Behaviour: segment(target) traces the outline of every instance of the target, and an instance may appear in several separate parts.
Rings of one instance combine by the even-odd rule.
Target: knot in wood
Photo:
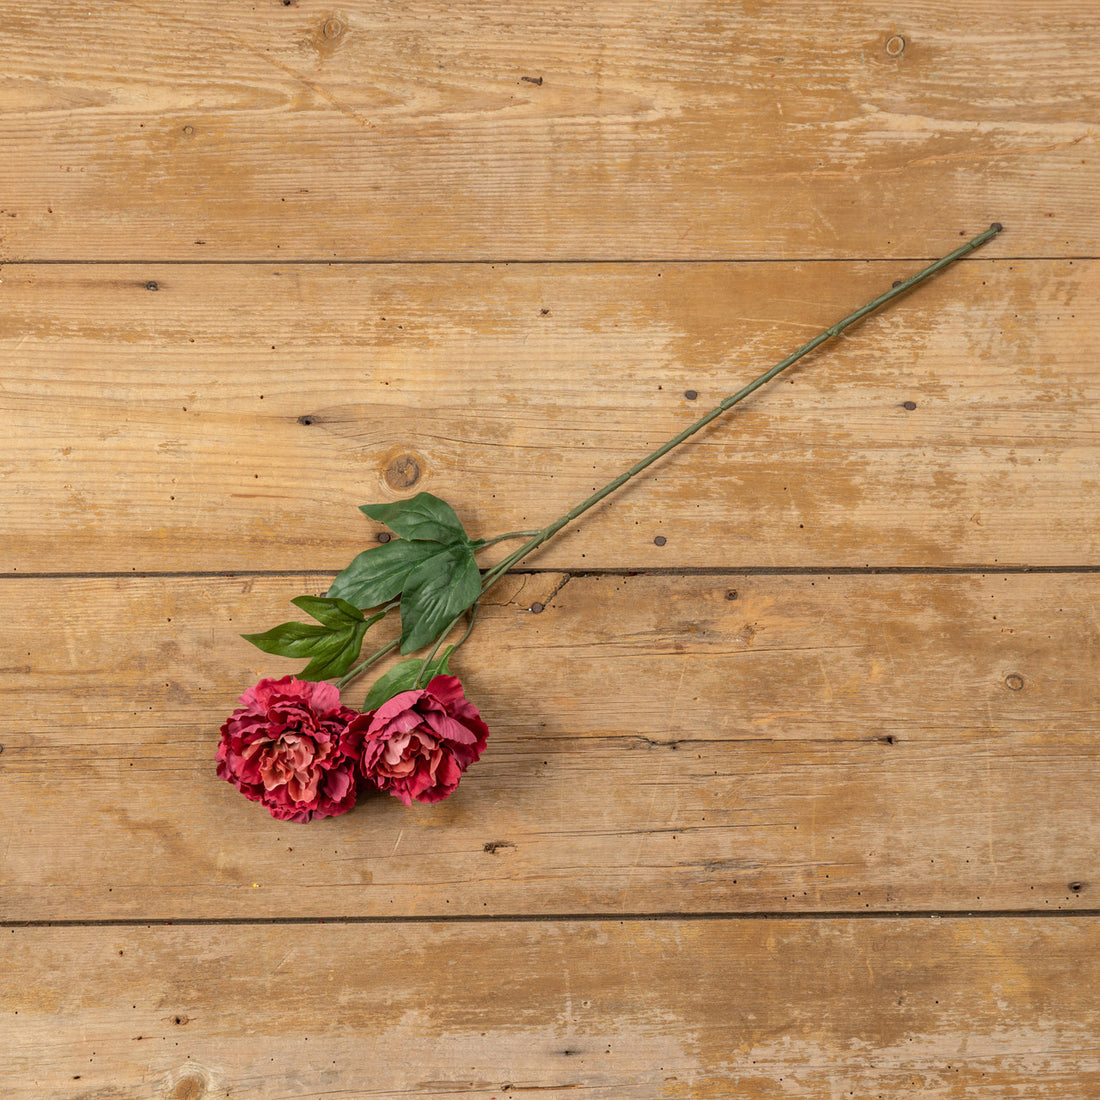
[[[420,480],[421,474],[420,466],[416,458],[410,455],[401,455],[391,461],[384,472],[384,479],[390,488],[398,491],[410,488]]]

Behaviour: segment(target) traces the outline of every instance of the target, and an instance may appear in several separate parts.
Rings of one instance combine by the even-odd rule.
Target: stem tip
[[[991,224],[990,229],[994,230],[995,232],[999,232],[1003,230],[1003,225],[999,222],[995,222]]]

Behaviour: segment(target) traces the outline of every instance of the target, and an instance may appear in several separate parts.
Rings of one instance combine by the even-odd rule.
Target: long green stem
[[[717,406],[559,518],[538,531],[513,532],[481,542],[477,550],[511,538],[528,538],[525,543],[483,574],[481,590],[483,594],[517,564],[568,525],[626,483],[803,357],[863,318],[987,242],[1003,229],[999,223],[993,223],[990,228],[929,266],[895,285],[825,330],[742,388],[724,399]],[[336,687],[342,687],[399,645],[398,638],[380,649],[338,681]],[[422,667],[423,671],[460,619],[461,614],[452,620],[436,639],[432,650]],[[474,623],[472,617],[460,646],[469,635]]]
[[[993,238],[1004,227],[994,222],[990,228],[929,266],[889,289],[825,330],[741,389],[725,398],[720,404],[541,531],[487,572],[483,579],[482,589],[483,593],[514,566],[565,527],[644,470],[803,357],[850,326]]]

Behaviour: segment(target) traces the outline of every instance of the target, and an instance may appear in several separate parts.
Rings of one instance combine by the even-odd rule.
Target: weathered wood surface
[[[1093,0],[828,3],[440,0],[67,5],[28,0],[0,18],[0,691],[0,1095],[25,1098],[549,1097],[1080,1098],[1100,1094],[1097,774],[1100,647],[1100,379],[1095,362],[1100,294],[1099,9]],[[828,324],[996,219],[1008,230],[984,250],[800,366],[572,530],[497,589],[457,664],[492,730],[488,751],[452,799],[431,808],[369,798],[352,815],[303,827],[275,822],[213,775],[218,725],[254,678],[289,671],[237,637],[280,621],[378,533],[355,506],[427,489],[454,501],[476,536],[545,523]]]
[[[8,732],[0,760],[4,919],[175,918],[878,910],[1095,908],[1100,830],[1096,814],[1100,578],[1096,576],[577,577],[540,574],[513,578],[495,594],[457,666],[492,731],[489,749],[448,802],[407,810],[391,797],[367,798],[348,816],[306,826],[277,822],[213,775],[218,728],[242,691],[262,674],[283,675],[299,665],[260,654],[236,636],[293,617],[289,597],[325,587],[315,577],[7,580],[0,584],[5,620],[27,623],[0,638]]]
[[[226,6],[213,0],[92,5],[25,0],[0,25],[0,142],[0,259],[489,259],[776,258],[926,256],[937,225],[957,229],[998,219],[1015,228],[1010,255],[1097,255],[1100,248],[1096,41],[1100,16],[1095,0],[978,0],[933,6],[922,0],[781,4],[685,0],[657,5],[634,0],[386,4],[346,0],[336,8],[306,0]]]
[[[608,1100],[729,1098],[771,1100],[795,1096],[1010,1100],[1023,1096],[1092,1100],[1100,1090],[1098,918],[1062,919],[754,920],[208,927],[19,928],[4,932],[10,958],[0,988],[0,1019],[9,1042],[0,1069],[0,1087],[10,1100],[125,1096],[130,1100],[342,1095],[437,1100],[458,1095],[497,1100],[581,1095]]]
[[[2,572],[342,568],[378,531],[356,506],[427,490],[451,500],[477,536],[548,523],[786,354],[919,265],[881,262],[868,264],[248,266],[7,266],[0,273],[1,468],[6,486]],[[967,260],[800,364],[545,548],[532,565],[566,569],[797,566],[1079,565],[1100,563],[1100,377],[1093,349],[1100,340],[1100,262],[1067,260],[1020,262]]]

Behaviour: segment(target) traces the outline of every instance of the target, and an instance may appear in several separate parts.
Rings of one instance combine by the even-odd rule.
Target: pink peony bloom
[[[240,706],[221,728],[222,737],[217,753],[217,774],[238,788],[247,798],[262,803],[276,819],[302,822],[343,813],[352,808],[356,797],[356,764],[346,737],[348,725],[357,712],[341,704],[338,690],[330,684],[301,681],[289,676],[279,680],[264,679],[240,697]]]
[[[349,726],[349,738],[361,738],[361,775],[381,790],[388,791],[409,807],[414,799],[423,802],[438,802],[455,791],[464,770],[481,756],[489,732],[477,710],[465,697],[459,680],[452,676],[441,675],[433,678],[425,688],[399,693],[373,712],[359,715]]]

